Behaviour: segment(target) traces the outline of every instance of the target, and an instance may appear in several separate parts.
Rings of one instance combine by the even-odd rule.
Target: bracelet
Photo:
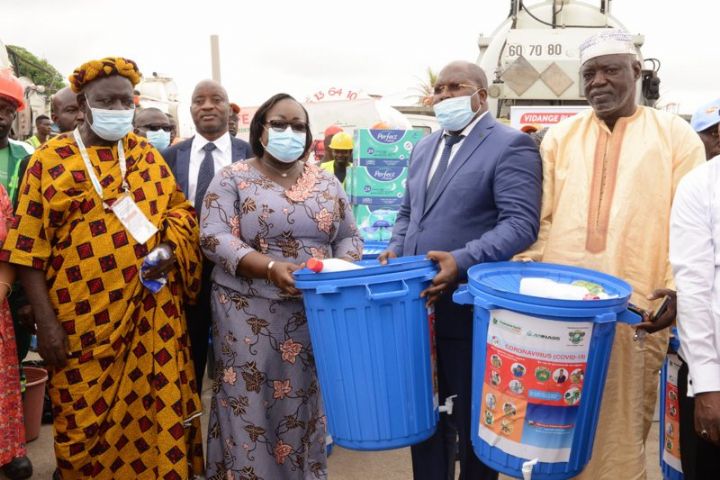
[[[270,281],[271,281],[270,277],[270,273],[272,269],[275,264],[275,262],[276,261],[272,260],[267,264],[267,280]]]
[[[6,295],[8,298],[12,293],[12,285],[7,282],[0,281],[0,285],[3,285],[7,287],[8,291]]]

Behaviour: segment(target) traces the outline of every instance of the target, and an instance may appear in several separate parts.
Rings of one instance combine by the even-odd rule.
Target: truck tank
[[[478,45],[480,51],[477,62],[488,75],[489,86],[488,91],[489,110],[499,118],[508,118],[511,106],[565,106],[588,105],[581,89],[579,47],[584,40],[606,28],[626,29],[621,22],[610,13],[610,0],[604,0],[595,5],[573,0],[548,0],[530,3],[519,0],[510,0],[510,14],[489,38],[480,34]],[[638,84],[638,98],[640,103],[651,106],[658,97],[659,82],[656,68],[643,71],[643,81]],[[634,34],[634,42],[638,50],[638,59],[643,62],[641,48],[644,42],[644,35]],[[654,67],[659,67],[659,62],[649,59]]]

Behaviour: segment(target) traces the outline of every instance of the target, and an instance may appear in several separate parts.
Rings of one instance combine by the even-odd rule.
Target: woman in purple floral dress
[[[310,257],[361,258],[362,243],[342,187],[335,177],[303,161],[311,144],[307,111],[289,95],[281,94],[273,97],[260,107],[251,123],[250,140],[256,158],[232,164],[217,174],[207,191],[201,217],[201,243],[206,256],[214,263],[212,301],[213,324],[212,331],[216,370],[208,433],[207,474],[209,479],[270,480],[326,478],[325,423],[304,307],[291,275]]]

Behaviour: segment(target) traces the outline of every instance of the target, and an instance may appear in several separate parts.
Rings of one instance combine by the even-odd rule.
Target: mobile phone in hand
[[[665,313],[669,307],[670,303],[670,299],[671,300],[669,296],[665,296],[663,300],[660,305],[654,313],[653,315],[653,319],[657,319],[658,318],[665,314]]]

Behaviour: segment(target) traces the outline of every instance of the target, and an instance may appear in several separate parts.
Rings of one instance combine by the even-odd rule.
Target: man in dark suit
[[[437,263],[440,269],[431,286],[421,295],[435,305],[436,323],[437,368],[440,400],[452,395],[457,395],[452,416],[441,414],[437,432],[429,439],[411,448],[414,479],[445,480],[454,465],[454,428],[457,432],[461,479],[497,479],[497,474],[478,460],[472,449],[471,434],[472,308],[454,304],[451,295],[458,281],[466,281],[468,268],[479,263],[507,260],[528,247],[535,241],[538,232],[542,182],[541,160],[535,143],[528,135],[500,124],[487,110],[487,79],[481,68],[469,62],[452,62],[440,72],[434,88],[433,104],[436,116],[443,129],[423,139],[413,151],[405,196],[387,252],[381,255],[380,260],[403,255],[426,255]]]
[[[173,172],[177,182],[190,202],[194,204],[198,217],[202,223],[202,204],[205,193],[215,173],[231,163],[251,157],[251,147],[247,142],[230,136],[228,132],[228,120],[230,108],[227,92],[217,81],[205,80],[197,84],[192,94],[191,114],[197,133],[194,137],[172,146],[163,152],[163,156]],[[189,305],[186,309],[186,316],[198,388],[201,389],[208,353],[209,330],[211,322],[210,295],[212,263],[205,260],[203,268],[202,288],[196,305]]]

